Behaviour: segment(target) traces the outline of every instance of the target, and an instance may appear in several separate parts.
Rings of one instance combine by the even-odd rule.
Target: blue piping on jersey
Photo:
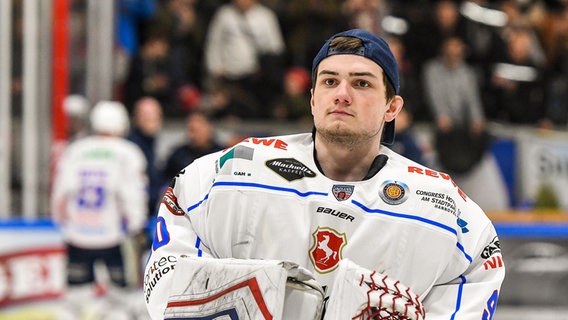
[[[201,245],[201,240],[198,236],[196,239],[195,247],[197,250],[197,255],[198,257],[202,257],[203,253],[203,252],[200,247]]]
[[[417,216],[392,212],[379,209],[372,209],[365,206],[361,203],[355,200],[351,200],[352,203],[359,207],[366,212],[371,213],[377,213],[398,218],[409,219],[418,221],[429,224],[442,229],[448,231],[457,236],[457,232],[456,229],[432,220]],[[470,255],[466,254],[464,247],[457,241],[456,245],[460,251],[464,254],[465,258],[471,263],[473,261]]]
[[[204,197],[205,198],[201,200],[197,203],[187,208],[188,213],[194,209],[199,206],[205,201],[207,200],[209,195],[208,194]]]
[[[293,193],[302,197],[307,197],[313,195],[328,196],[328,193],[311,191],[309,192],[301,192],[295,189],[279,187],[262,184],[255,183],[237,182],[215,182],[211,187],[222,186],[233,186],[244,187],[261,188],[266,189],[286,192]],[[187,208],[188,213],[194,209],[200,206],[203,202],[207,200],[210,194],[207,194],[204,198],[197,203]]]
[[[450,319],[450,320],[454,320],[457,313],[460,310],[462,297],[463,289],[464,284],[468,281],[466,279],[462,274],[460,277],[462,281],[463,282],[459,284],[458,291],[457,299],[456,304],[456,308]]]
[[[356,200],[352,200],[352,203],[356,205],[362,209],[366,212],[373,213],[378,213],[389,216],[408,219],[415,220],[429,224],[441,228],[450,232],[457,235],[457,231],[455,229],[435,221],[431,220],[421,217],[412,215],[396,213],[379,209],[372,209],[365,206]]]
[[[249,187],[266,189],[286,192],[293,193],[298,195],[302,197],[305,197],[313,195],[327,196],[329,194],[325,192],[308,191],[310,192],[301,192],[295,189],[289,188],[278,187],[269,185],[255,183],[239,182],[226,182],[220,181],[222,182],[215,182],[212,187],[221,186],[230,186]]]
[[[473,261],[472,257],[465,252],[465,249],[459,242],[456,244],[458,248],[459,248],[461,252],[462,251],[465,256],[465,257],[471,264]]]

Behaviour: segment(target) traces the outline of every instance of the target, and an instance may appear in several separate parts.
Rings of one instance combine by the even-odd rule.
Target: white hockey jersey
[[[339,260],[347,258],[365,268],[378,271],[400,281],[419,295],[424,304],[428,320],[443,319],[479,320],[492,318],[505,272],[497,235],[492,223],[481,209],[459,189],[447,174],[431,170],[407,159],[382,146],[380,151],[387,163],[377,173],[362,181],[344,182],[334,181],[321,174],[314,158],[314,145],[312,135],[308,133],[266,138],[249,138],[229,149],[200,158],[180,172],[164,196],[160,207],[152,250],[144,275],[144,294],[152,319],[161,319],[168,299],[177,257],[183,254],[203,257],[282,260],[295,262],[311,271],[323,286],[331,289]]]
[[[122,138],[114,137],[91,136],[76,141],[68,146],[61,158],[56,171],[51,198],[51,210],[54,221],[60,224],[66,241],[76,246],[87,249],[105,248],[119,244],[126,235],[138,232],[146,226],[147,214],[148,180],[146,174],[146,159],[137,145]]]

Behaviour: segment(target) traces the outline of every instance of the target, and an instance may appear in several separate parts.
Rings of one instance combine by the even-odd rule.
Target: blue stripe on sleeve
[[[460,309],[461,305],[463,291],[463,287],[466,282],[467,282],[465,277],[463,275],[459,277],[462,279],[462,283],[459,285],[458,290],[456,305],[456,308],[450,319],[453,320],[455,319],[457,313]]]

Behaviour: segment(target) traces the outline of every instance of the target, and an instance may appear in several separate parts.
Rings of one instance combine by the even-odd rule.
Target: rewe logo
[[[330,228],[322,228],[318,227],[316,231],[312,234],[313,240],[313,244],[310,250],[310,258],[316,271],[320,273],[327,273],[336,269],[340,260],[342,259],[342,251],[347,242],[345,233],[340,233]]]

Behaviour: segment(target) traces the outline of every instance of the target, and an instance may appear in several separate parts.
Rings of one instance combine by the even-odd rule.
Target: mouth
[[[336,110],[333,110],[328,113],[329,115],[344,116],[353,116],[352,114],[344,110],[334,109]]]

